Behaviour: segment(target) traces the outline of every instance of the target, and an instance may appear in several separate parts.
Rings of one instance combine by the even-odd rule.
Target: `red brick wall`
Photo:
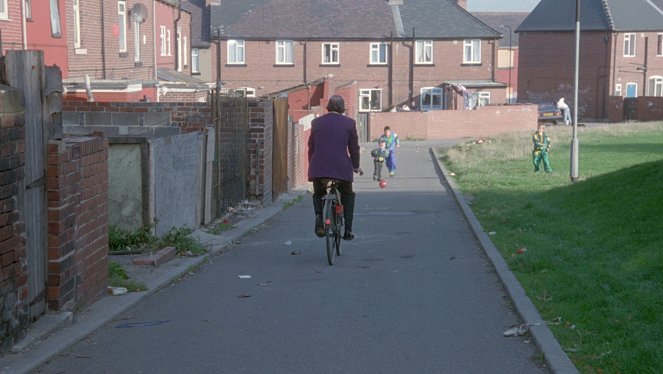
[[[8,19],[0,19],[0,28],[2,31],[2,54],[8,50],[19,50],[23,49],[23,36],[21,4],[23,2],[17,1],[10,1],[7,2],[8,8]]]
[[[383,132],[384,126],[390,126],[392,130],[398,134],[401,140],[408,138],[426,140],[449,140],[470,137],[487,137],[502,133],[536,129],[538,111],[536,105],[491,105],[475,110],[445,110],[425,112],[393,112],[371,113],[369,121],[369,139],[377,139]]]
[[[17,95],[17,91],[7,90],[0,93],[0,316],[1,346],[7,346],[20,338],[24,333],[28,325],[27,310],[27,298],[28,294],[25,237],[25,225],[22,218],[25,213],[19,211],[18,193],[20,188],[25,188],[21,182],[24,176],[25,146],[24,112],[4,105],[9,95]]]
[[[206,127],[211,123],[211,109],[208,103],[188,102],[161,102],[157,103],[151,102],[89,102],[81,100],[69,99],[71,100],[63,100],[63,112],[122,112],[135,113],[158,112],[165,112],[170,113],[171,124],[180,127],[182,132],[205,131]]]
[[[249,169],[249,196],[262,201],[267,204],[272,202],[272,163],[273,141],[273,106],[271,101],[249,101],[249,140],[248,151]]]
[[[50,310],[71,310],[76,307],[88,305],[104,296],[107,284],[108,254],[108,144],[106,139],[97,137],[78,137],[48,143],[48,169],[47,182],[48,204],[48,276],[47,299]]]
[[[32,50],[40,50],[44,52],[44,65],[58,65],[62,72],[63,78],[67,78],[68,65],[67,50],[67,41],[70,31],[73,30],[73,22],[70,29],[66,21],[68,10],[72,8],[67,6],[69,2],[63,1],[58,1],[60,18],[61,36],[54,37],[51,28],[51,17],[50,4],[42,4],[32,0],[31,13],[32,11],[32,19],[26,21],[27,49]],[[73,47],[73,33],[71,37]],[[21,20],[18,16],[16,20]]]

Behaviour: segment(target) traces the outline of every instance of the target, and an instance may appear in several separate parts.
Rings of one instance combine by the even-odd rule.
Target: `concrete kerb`
[[[483,229],[481,225],[470,208],[443,164],[439,161],[441,157],[433,147],[429,148],[434,164],[444,180],[448,185],[468,222],[499,277],[523,322],[529,326],[529,330],[536,346],[543,355],[547,366],[554,373],[578,373],[578,370],[563,350],[516,278],[509,268],[506,262]]]
[[[0,359],[0,374],[14,374],[29,373],[105,325],[112,321],[135,305],[189,272],[191,268],[195,267],[203,263],[209,256],[217,253],[226,247],[239,240],[256,227],[262,224],[283,210],[285,204],[307,194],[307,190],[297,190],[282,195],[273,203],[259,210],[253,215],[239,222],[230,230],[224,232],[223,236],[211,235],[202,230],[195,231],[193,236],[198,238],[209,249],[206,254],[198,257],[182,258],[174,265],[146,281],[147,291],[130,293],[121,296],[107,297],[95,303],[79,315],[68,325],[61,323],[62,318],[48,318],[40,325],[39,331],[45,331],[40,337],[37,331],[29,329],[28,333],[33,341],[29,342],[22,341],[21,345],[25,350],[15,354],[8,354]],[[47,326],[41,325],[50,323],[59,325]]]

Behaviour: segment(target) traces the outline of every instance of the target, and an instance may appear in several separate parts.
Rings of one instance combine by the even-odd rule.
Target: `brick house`
[[[519,51],[518,44],[518,34],[514,32],[526,17],[530,13],[516,12],[472,12],[473,15],[494,29],[497,30],[505,31],[504,38],[499,40],[496,65],[495,80],[499,82],[507,85],[506,102],[513,103],[517,102],[518,94],[517,90],[518,74]]]
[[[495,81],[495,67],[497,44],[502,35],[464,10],[465,1],[437,0],[368,0],[360,2],[349,0],[327,0],[314,2],[302,0],[262,0],[256,1],[228,0],[211,4],[211,38],[221,44],[221,80],[225,89],[242,91],[248,95],[263,96],[324,78],[333,78],[335,92],[342,88],[347,93],[346,104],[355,111],[348,110],[348,115],[356,117],[358,113],[387,110],[404,105],[423,110],[451,109],[457,105],[454,90],[444,89],[451,84],[461,84],[469,88],[481,104],[505,101],[505,85]],[[216,56],[212,54],[212,66],[217,66]]]
[[[581,33],[580,38],[579,99],[578,116],[584,118],[605,119],[609,117],[611,97],[663,96],[663,0],[583,0],[580,15]],[[575,0],[542,0],[516,30],[519,35],[520,63],[518,82],[519,101],[524,102],[556,101],[560,96],[567,98],[567,102],[572,102],[574,86],[575,42]]]
[[[0,0],[0,52],[3,53],[8,50],[18,50],[26,48],[24,42],[25,39],[21,20],[23,19],[22,15],[23,9],[20,2],[8,0]]]

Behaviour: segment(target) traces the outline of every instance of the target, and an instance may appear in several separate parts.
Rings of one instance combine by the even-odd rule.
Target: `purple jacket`
[[[357,130],[355,120],[338,113],[330,112],[312,121],[311,133],[308,142],[308,157],[309,163],[308,178],[309,182],[315,178],[328,177],[353,182],[353,168],[359,168],[360,162],[360,156]]]

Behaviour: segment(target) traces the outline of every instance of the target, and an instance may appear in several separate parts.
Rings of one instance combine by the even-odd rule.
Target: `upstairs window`
[[[192,48],[191,51],[191,73],[196,74],[200,73],[199,56],[199,49],[197,48]]]
[[[5,20],[9,18],[8,5],[8,1],[6,0],[0,0],[0,19],[5,19]],[[26,13],[26,19],[27,17],[27,11]]]
[[[322,64],[339,64],[339,43],[322,43]]]
[[[657,37],[657,56],[663,56],[663,34],[658,34]]]
[[[118,1],[118,17],[119,39],[119,52],[127,52],[127,42],[126,29],[127,31],[126,22],[126,1]]]
[[[382,109],[381,100],[382,89],[360,89],[359,99],[359,103],[360,107],[359,110],[364,112],[369,111],[379,111]]]
[[[227,51],[227,64],[245,64],[245,44],[244,40],[228,40]]]
[[[141,51],[140,44],[140,23],[136,21],[133,22],[134,28],[134,63],[140,63],[140,55]]]
[[[370,43],[370,64],[383,64],[381,65],[387,64],[388,60],[388,47],[387,43],[379,42],[381,43]]]
[[[31,5],[32,1],[30,0],[26,0],[24,1],[25,13],[25,19],[28,20],[32,20],[32,9]],[[7,9],[7,0],[0,0],[0,14],[0,18],[2,18],[2,11],[1,9]],[[4,8],[3,7],[3,3],[4,5],[5,3]]]
[[[463,45],[463,64],[481,64],[481,42],[477,39],[473,40],[464,40]]]
[[[288,40],[277,40],[276,43],[276,64],[294,64],[293,57],[293,42]]]
[[[59,4],[58,0],[50,0],[50,9],[51,27],[52,37],[61,37],[61,30],[59,10]],[[5,3],[5,11],[7,11],[6,0]]]
[[[433,64],[433,44],[432,40],[421,40],[416,42],[415,47],[415,57],[416,55],[415,64]]]
[[[73,10],[74,32],[74,48],[81,48],[81,44],[80,13],[79,0],[73,0]]]
[[[624,57],[635,57],[636,39],[636,34],[634,33],[630,33],[628,34],[624,34],[624,54],[623,52]]]
[[[166,56],[167,54],[167,43],[166,26],[161,25],[160,28],[160,55],[162,56]]]

